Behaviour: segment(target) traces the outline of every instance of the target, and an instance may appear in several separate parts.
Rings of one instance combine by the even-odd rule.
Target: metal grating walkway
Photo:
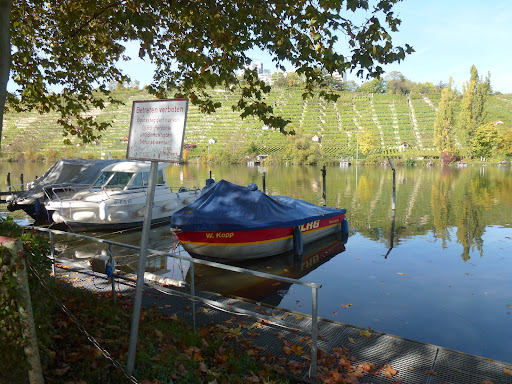
[[[356,358],[358,363],[373,363],[377,366],[389,365],[399,372],[391,378],[378,374],[365,373],[363,378],[358,379],[360,383],[379,384],[512,384],[512,364],[495,361],[395,336],[374,331],[369,338],[360,334],[362,328],[319,318],[318,348],[329,353],[334,349],[343,347],[350,350],[350,355]],[[304,361],[300,356],[288,355],[283,351],[283,344],[301,346],[306,354],[310,354],[311,335],[296,329],[265,323],[265,325],[249,330],[242,327],[242,337],[248,338],[255,345],[276,357]],[[189,299],[164,292],[166,288],[144,288],[143,306],[157,308],[168,314],[175,314],[192,325],[191,303]],[[311,326],[311,316],[283,310],[279,308],[203,292],[195,292],[198,296],[234,307],[241,308],[298,324]],[[257,319],[210,306],[201,302],[196,302],[196,325],[201,326],[214,323],[222,323],[236,317],[235,322],[255,323]],[[89,268],[78,268],[76,263],[67,273],[72,272],[77,278],[71,283],[89,289],[96,290],[100,287],[109,290],[108,284],[96,284],[94,288],[85,286],[91,281],[91,273]],[[309,383],[319,382],[309,378],[308,367],[293,373],[295,377]],[[133,286],[126,285],[125,293],[129,294],[133,293]],[[102,279],[102,276],[94,275],[95,279]]]
[[[330,353],[332,349],[344,347],[350,350],[351,356],[356,357],[359,363],[367,362],[382,366],[388,364],[394,369],[398,370],[397,374],[390,379],[382,374],[376,375],[366,372],[364,378],[359,379],[361,383],[384,384],[402,383],[407,384],[512,384],[512,377],[505,370],[512,370],[512,364],[503,363],[459,352],[374,331],[371,337],[360,336],[361,328],[324,319],[319,319],[319,331],[318,348]],[[295,329],[286,329],[277,325],[267,324],[261,328],[251,330],[251,340],[255,345],[265,347],[266,351],[279,358],[293,358],[283,352],[283,341],[303,347],[306,354],[310,352],[310,335]],[[296,322],[305,325],[311,325],[311,318],[307,315],[292,313],[276,308],[211,294],[203,297],[279,318],[287,317],[287,321]],[[211,308],[207,305],[198,303],[196,307],[196,322],[198,326],[214,323],[221,323],[236,315],[220,310]],[[193,321],[190,309],[183,308],[175,313],[188,322]],[[316,382],[308,378],[308,370],[304,369],[298,377],[307,382]],[[240,319],[237,314],[237,321],[254,322],[256,319]],[[146,295],[147,305],[152,301]],[[248,333],[247,329],[242,328],[242,332]]]

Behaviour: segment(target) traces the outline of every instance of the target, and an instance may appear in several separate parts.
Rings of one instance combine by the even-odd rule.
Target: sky
[[[470,66],[475,65],[480,76],[485,78],[490,71],[492,88],[495,92],[512,93],[512,0],[405,0],[394,7],[396,15],[403,21],[398,32],[392,34],[395,44],[403,45],[407,43],[415,49],[415,53],[408,55],[403,62],[384,67],[386,73],[398,71],[411,81],[418,82],[447,83],[452,76],[456,89],[462,92],[462,85],[470,79]],[[143,85],[149,84],[152,79],[151,65],[137,60],[122,65],[126,72]],[[255,61],[262,61],[264,69],[275,70],[269,56],[253,50],[249,55]],[[138,48],[130,46],[127,53],[132,57],[137,57]],[[349,73],[347,79],[362,83],[354,74]]]

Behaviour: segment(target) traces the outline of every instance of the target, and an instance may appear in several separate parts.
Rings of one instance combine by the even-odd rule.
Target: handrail
[[[43,191],[46,196],[49,200],[55,200],[60,201],[61,197],[58,193],[60,191],[64,192],[65,196],[69,196],[72,192],[73,194],[79,191],[84,190],[90,187],[90,184],[69,184],[64,183],[60,184],[54,184],[47,186],[43,187]]]
[[[317,283],[305,282],[295,279],[247,269],[210,261],[152,249],[147,248],[147,252],[152,254],[173,257],[191,262],[191,272],[190,295],[183,292],[180,294],[192,300],[192,304],[193,324],[195,329],[195,306],[196,300],[203,302],[207,304],[222,307],[226,306],[222,303],[200,297],[195,295],[194,268],[194,264],[201,264],[230,271],[242,273],[278,281],[310,287],[312,291],[312,304],[311,327],[310,329],[304,325],[294,324],[262,314],[230,306],[229,309],[242,314],[247,314],[282,325],[292,325],[296,328],[305,331],[311,331],[311,362],[309,375],[314,378],[317,374],[318,305],[318,289],[323,286]],[[50,233],[51,253],[53,268],[53,274],[55,277],[55,266],[54,235],[57,234],[81,238],[109,245],[109,255],[113,260],[112,247],[113,245],[136,250],[141,250],[139,246],[127,244],[105,239],[53,229],[35,226],[23,226],[34,230]],[[114,279],[112,279],[112,288],[114,294]]]
[[[305,282],[295,279],[271,274],[263,272],[255,271],[244,268],[232,266],[216,262],[195,258],[188,256],[184,256],[170,252],[161,251],[148,248],[148,252],[154,254],[164,256],[169,256],[197,263],[235,272],[245,273],[256,276],[280,281],[288,283],[296,284],[314,288],[322,288],[321,284],[309,282]],[[69,235],[94,241],[101,243],[110,244],[136,250],[140,250],[139,246],[127,244],[105,239],[97,238],[89,236],[47,228],[34,226],[34,229],[44,232],[53,232],[54,234]]]

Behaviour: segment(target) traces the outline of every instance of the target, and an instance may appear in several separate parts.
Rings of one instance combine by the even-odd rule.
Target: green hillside
[[[363,129],[372,131],[376,141],[375,153],[393,157],[435,157],[439,153],[434,149],[433,140],[435,112],[440,98],[439,92],[426,95],[414,94],[403,96],[380,94],[364,94],[341,92],[337,103],[329,103],[317,97],[303,100],[301,90],[292,88],[275,88],[266,101],[274,106],[275,112],[292,121],[290,127],[307,137],[318,136],[321,140],[321,151],[324,159],[334,161],[346,157],[355,157],[356,133]],[[62,144],[61,131],[56,122],[57,114],[19,113],[9,113],[4,116],[4,126],[2,144],[3,155],[12,157],[18,153],[47,153],[51,149],[71,153],[75,156],[99,156],[110,151],[114,157],[123,157],[126,152],[126,138],[129,132],[132,101],[152,98],[144,91],[126,91],[115,95],[124,101],[124,105],[109,105],[106,109],[92,112],[102,121],[113,120],[113,125],[97,143],[84,145],[77,144],[71,148]],[[259,152],[276,156],[283,153],[289,139],[280,133],[266,128],[259,120],[252,118],[241,119],[231,108],[237,101],[236,96],[221,89],[213,90],[214,101],[221,101],[224,106],[212,115],[201,114],[196,107],[189,105],[185,139],[185,143],[197,145],[190,156],[199,156],[208,152],[208,139],[215,139],[216,143],[210,147],[213,154],[221,148],[235,149],[252,144]],[[512,95],[495,95],[490,97],[487,107],[488,121],[502,120],[506,126],[512,127]],[[409,148],[402,149],[402,143],[407,143]]]

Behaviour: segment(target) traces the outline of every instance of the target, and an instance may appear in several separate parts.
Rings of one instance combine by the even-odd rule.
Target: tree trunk
[[[3,118],[7,92],[7,85],[9,78],[11,59],[10,32],[10,18],[12,6],[12,0],[0,0],[0,149],[3,129]]]
[[[28,279],[28,275],[26,269],[25,257],[22,244],[20,240],[0,237],[0,245],[5,247],[10,250],[15,257],[20,257],[22,266],[18,276],[18,280],[19,304],[18,308],[21,320],[21,327],[24,340],[25,350],[25,354],[30,367],[28,374],[30,384],[44,384],[44,380],[40,360],[39,349],[33,315]]]

